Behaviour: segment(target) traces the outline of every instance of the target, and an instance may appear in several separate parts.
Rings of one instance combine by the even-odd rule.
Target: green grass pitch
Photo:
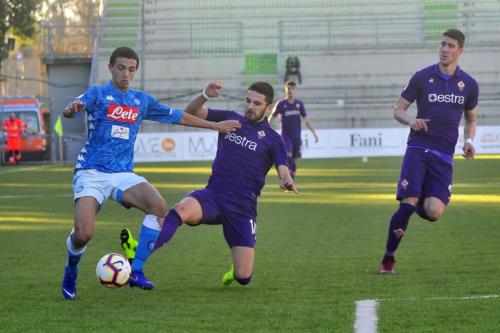
[[[119,235],[121,229],[128,226],[136,237],[142,220],[140,211],[124,209],[111,200],[107,202],[98,216],[95,234],[81,262],[77,300],[64,302],[59,291],[65,259],[65,240],[72,226],[72,166],[0,166],[0,332],[163,332],[353,332],[355,300],[378,299],[378,332],[499,332],[500,321],[500,157],[488,156],[471,161],[456,160],[452,200],[444,217],[438,223],[430,223],[413,216],[406,236],[397,254],[396,276],[378,275],[378,266],[384,251],[388,222],[397,206],[394,196],[401,158],[371,158],[364,164],[360,158],[300,160],[297,182],[300,195],[280,192],[274,170],[268,177],[268,182],[259,201],[255,271],[252,283],[245,287],[234,285],[224,288],[220,279],[230,264],[230,254],[219,226],[182,227],[169,245],[151,257],[145,268],[146,273],[156,284],[156,289],[149,292],[130,288],[110,289],[100,286],[95,277],[95,264],[107,252],[120,252]],[[139,164],[135,171],[156,185],[170,206],[181,199],[185,193],[205,185],[210,171],[210,162]],[[490,298],[458,299],[462,297],[494,295]]]

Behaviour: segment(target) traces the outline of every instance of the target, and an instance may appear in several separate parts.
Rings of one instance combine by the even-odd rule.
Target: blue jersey
[[[272,166],[288,165],[286,149],[283,141],[279,134],[271,128],[266,118],[258,123],[249,122],[245,117],[233,111],[208,109],[207,121],[239,120],[242,127],[231,133],[219,133],[217,153],[212,166],[212,172],[208,184],[208,188],[214,188],[219,191],[235,193],[239,195],[256,198],[265,184],[265,177]]]
[[[120,91],[110,82],[105,85],[92,87],[77,98],[84,103],[87,114],[88,138],[77,159],[75,172],[81,169],[95,169],[99,171],[110,173],[121,172],[133,172],[134,156],[134,145],[142,119],[157,121],[162,123],[175,124],[179,122],[183,115],[181,110],[169,108],[167,105],[161,104],[153,97],[141,91],[129,89],[126,93]]]
[[[300,139],[301,127],[301,117],[305,117],[307,116],[303,102],[297,99],[290,103],[287,99],[283,99],[278,101],[275,109],[274,116],[280,115],[281,121],[281,125],[282,135],[294,138]]]
[[[479,88],[477,82],[469,75],[458,67],[453,75],[449,76],[441,72],[438,63],[425,68],[414,74],[401,96],[409,102],[417,101],[417,118],[429,119],[427,132],[410,130],[408,145],[431,149],[453,155],[458,137],[458,129],[464,111],[472,110],[478,105]]]

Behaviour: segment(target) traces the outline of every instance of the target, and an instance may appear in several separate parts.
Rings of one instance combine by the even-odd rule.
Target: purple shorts
[[[408,147],[403,161],[397,192],[397,201],[409,197],[417,197],[422,198],[433,197],[437,197],[446,205],[449,203],[451,194],[453,166],[445,161],[430,150],[413,147]]]
[[[199,200],[197,201],[201,204],[203,215],[201,223],[215,225],[222,224],[224,237],[229,247],[240,246],[255,248],[256,239],[256,200],[249,197],[241,196],[235,196],[234,193],[225,193],[213,189],[205,188],[205,189],[193,191],[187,195]]]
[[[287,151],[287,153],[292,155],[292,158],[296,159],[301,157],[301,147],[302,143],[300,138],[293,138],[285,135],[284,137],[283,135],[283,139],[285,143]]]

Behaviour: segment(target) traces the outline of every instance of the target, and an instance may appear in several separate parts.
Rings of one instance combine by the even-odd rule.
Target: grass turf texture
[[[95,265],[101,256],[110,252],[120,252],[119,235],[122,228],[128,226],[137,238],[143,214],[133,209],[127,211],[111,200],[107,202],[98,216],[95,235],[80,265],[77,300],[64,302],[59,291],[65,259],[65,240],[72,226],[72,166],[22,166],[0,168],[0,230],[1,332],[45,331],[58,332],[167,331],[176,332],[353,332],[355,301],[362,299],[392,299],[379,304],[379,332],[497,332],[500,325],[498,314],[500,298],[472,300],[426,300],[432,297],[453,297],[500,294],[500,228],[498,224],[500,209],[500,159],[456,160],[452,201],[442,220],[432,224],[413,216],[406,236],[397,254],[396,276],[378,275],[378,266],[384,251],[388,222],[397,206],[394,196],[401,158],[370,158],[367,164],[357,159],[301,160],[299,166],[297,184],[301,193],[297,196],[279,191],[276,175],[272,173],[259,201],[256,257],[254,279],[249,286],[222,286],[221,277],[230,268],[230,254],[219,226],[182,227],[170,244],[151,257],[145,268],[146,273],[156,284],[156,289],[150,292],[128,288],[111,290],[100,286],[95,277]],[[160,164],[139,164],[135,171],[156,185],[170,206],[181,199],[187,192],[205,185],[210,171],[208,162]],[[394,301],[407,298],[416,298],[411,301]]]

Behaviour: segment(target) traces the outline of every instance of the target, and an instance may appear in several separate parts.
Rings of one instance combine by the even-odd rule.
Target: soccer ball
[[[101,284],[107,287],[112,288],[118,288],[122,287],[127,284],[130,276],[131,271],[131,267],[128,260],[124,256],[120,254],[115,253],[111,253],[103,256],[99,261],[96,268],[96,274],[97,278]]]

